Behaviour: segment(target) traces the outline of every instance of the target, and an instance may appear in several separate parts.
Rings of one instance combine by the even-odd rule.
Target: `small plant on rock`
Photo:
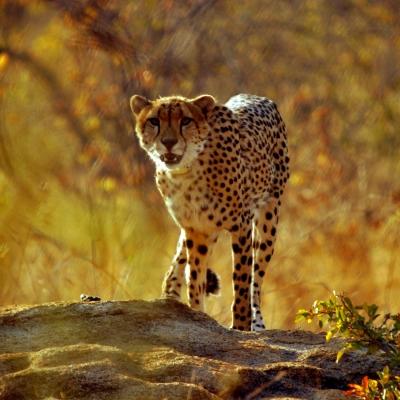
[[[366,349],[369,353],[382,352],[389,357],[389,363],[391,367],[400,367],[400,314],[386,314],[382,315],[378,313],[378,307],[374,304],[354,305],[350,299],[342,294],[338,294],[334,292],[332,297],[325,301],[315,301],[309,310],[299,310],[296,316],[296,323],[305,320],[309,323],[316,321],[321,329],[327,329],[326,340],[328,341],[335,337],[345,338],[345,344],[338,352],[336,361],[339,362],[345,353],[354,350]],[[387,365],[382,372],[377,372],[378,379],[363,378],[361,385],[351,384],[345,394],[359,399],[374,400],[389,400],[400,399],[400,377],[392,374]]]

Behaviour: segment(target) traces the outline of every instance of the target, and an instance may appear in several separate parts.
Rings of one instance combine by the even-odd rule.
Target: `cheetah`
[[[224,105],[220,104],[209,94],[190,99],[178,96],[162,97],[153,101],[139,95],[131,96],[130,104],[136,123],[136,132],[141,146],[156,164],[156,184],[172,217],[181,230],[176,252],[163,284],[163,297],[180,300],[187,265],[187,288],[189,304],[194,309],[204,311],[205,295],[217,288],[214,274],[207,268],[208,258],[220,232],[224,230],[230,232],[232,241],[234,301],[232,307],[232,329],[260,331],[265,329],[260,307],[262,282],[274,251],[282,195],[289,177],[289,160],[285,125],[274,102],[266,98],[247,94],[240,94],[233,97]]]

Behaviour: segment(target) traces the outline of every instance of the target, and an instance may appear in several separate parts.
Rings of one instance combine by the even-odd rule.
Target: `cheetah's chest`
[[[199,232],[208,233],[215,231],[215,223],[209,218],[210,212],[210,201],[211,195],[206,188],[197,186],[189,179],[178,179],[174,182],[158,179],[158,187],[162,195],[169,212],[179,226],[185,229],[192,229]]]

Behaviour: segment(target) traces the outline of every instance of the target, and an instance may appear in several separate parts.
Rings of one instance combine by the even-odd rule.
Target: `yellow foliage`
[[[86,128],[90,131],[94,131],[98,129],[99,129],[101,123],[100,119],[96,116],[90,116],[85,122]]]
[[[299,186],[303,185],[303,184],[305,180],[303,175],[299,172],[292,172],[290,179],[290,181],[291,185],[295,186]]]
[[[0,72],[1,72],[6,69],[6,68],[9,63],[9,55],[6,53],[0,53]]]
[[[327,155],[321,152],[317,154],[317,165],[320,167],[327,167],[330,163],[330,161]]]

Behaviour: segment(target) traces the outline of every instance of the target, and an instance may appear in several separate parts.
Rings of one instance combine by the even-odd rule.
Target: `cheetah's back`
[[[257,203],[266,201],[269,196],[274,196],[277,200],[283,192],[284,187],[289,177],[289,173],[286,128],[275,103],[267,98],[248,94],[239,94],[229,99],[225,106],[231,109],[238,118],[239,126],[239,138],[241,150],[241,157],[248,173],[249,181],[249,194]]]

